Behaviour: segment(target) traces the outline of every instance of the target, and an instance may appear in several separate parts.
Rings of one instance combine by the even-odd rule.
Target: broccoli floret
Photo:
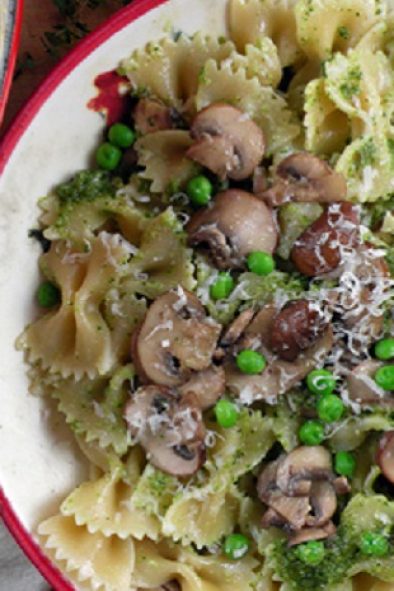
[[[335,536],[325,541],[325,551],[324,560],[317,566],[306,564],[300,559],[296,547],[289,548],[287,541],[282,539],[272,544],[266,551],[269,568],[273,569],[280,579],[287,584],[292,591],[324,591],[332,586],[340,583],[346,579],[362,572],[390,581],[394,581],[394,560],[392,538],[392,526],[394,514],[394,503],[381,495],[366,496],[361,493],[353,497],[342,513],[340,525]],[[385,557],[367,556],[360,550],[360,540],[364,532],[371,532],[384,534],[390,542],[390,553]]]
[[[114,197],[116,192],[116,184],[109,173],[106,171],[87,171],[79,171],[71,180],[60,185],[56,188],[55,193],[61,204],[72,203],[79,203],[82,201],[93,201],[102,196],[110,197]]]
[[[50,221],[50,225],[44,232],[45,238],[52,240],[61,239],[68,240],[75,249],[84,250],[87,244],[92,238],[97,230],[107,225],[119,230],[134,245],[140,238],[145,218],[144,214],[132,204],[125,195],[117,194],[117,190],[121,187],[120,181],[111,178],[106,171],[80,171],[70,181],[57,187],[54,194],[44,200],[43,208],[47,212],[43,220]]]
[[[387,212],[390,211],[394,212],[394,197],[392,197],[388,200],[381,199],[368,206],[364,208],[364,212],[362,222],[368,226],[372,231],[379,229]]]
[[[326,542],[325,557],[318,567],[312,565],[308,565],[298,558],[297,547],[289,548],[286,540],[281,540],[273,544],[271,550],[270,562],[273,566],[280,579],[288,583],[291,590],[298,591],[322,591],[326,589],[331,585],[341,582],[347,575],[349,569],[358,558],[360,553],[355,543],[349,541],[343,530],[338,530],[338,534],[331,540]]]

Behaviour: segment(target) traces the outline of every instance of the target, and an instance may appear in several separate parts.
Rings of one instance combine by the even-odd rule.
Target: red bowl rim
[[[0,95],[0,125],[2,123],[6,106],[10,91],[19,48],[19,42],[22,25],[22,21],[24,0],[16,0],[16,6],[13,24],[13,29],[10,43],[9,54],[6,65],[6,71],[3,86]]]
[[[56,89],[71,72],[98,47],[115,34],[148,12],[166,2],[168,0],[134,0],[132,4],[120,10],[97,29],[85,38],[60,62],[39,87],[17,116],[10,128],[0,143],[0,176],[3,171],[15,148],[37,114]],[[19,519],[4,491],[0,484],[0,515],[11,534],[25,554],[55,591],[75,591],[74,587],[69,583],[59,570],[42,551],[34,539],[32,533],[28,532]],[[18,7],[22,6],[21,0]]]

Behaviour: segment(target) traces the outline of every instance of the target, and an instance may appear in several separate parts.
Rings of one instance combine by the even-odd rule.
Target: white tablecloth
[[[50,591],[48,586],[35,568],[30,563],[19,548],[4,526],[0,518],[0,591]]]

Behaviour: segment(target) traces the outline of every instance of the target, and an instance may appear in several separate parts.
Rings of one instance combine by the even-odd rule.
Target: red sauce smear
[[[125,77],[118,74],[115,69],[101,74],[94,79],[94,84],[98,90],[98,95],[89,101],[87,105],[89,109],[102,114],[106,119],[108,126],[125,119],[128,120],[130,117],[131,105],[132,101],[129,91],[131,87],[129,80]]]

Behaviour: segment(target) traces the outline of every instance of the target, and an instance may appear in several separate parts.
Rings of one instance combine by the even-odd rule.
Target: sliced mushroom
[[[286,520],[273,509],[269,508],[264,514],[262,518],[261,525],[263,529],[267,529],[271,527],[275,527],[280,528],[285,527],[287,524]]]
[[[167,106],[159,100],[150,98],[141,98],[134,109],[133,116],[135,127],[139,133],[143,135],[163,130],[173,129],[174,128],[179,127],[180,116],[174,109]]]
[[[295,361],[289,362],[273,358],[269,348],[274,316],[267,308],[264,312],[266,323],[264,330],[267,335],[264,339],[263,330],[260,336],[246,335],[243,343],[247,343],[260,351],[267,357],[268,363],[266,368],[262,374],[254,375],[246,375],[241,373],[231,361],[225,365],[227,387],[247,405],[257,400],[264,400],[270,403],[274,403],[279,395],[283,394],[299,383],[313,369],[320,364],[332,349],[334,342],[332,327],[328,326],[321,336],[310,348],[301,353]],[[260,312],[250,326],[251,328],[258,320],[262,321],[263,317]],[[261,348],[256,344],[261,342]]]
[[[139,374],[141,378],[154,383],[169,386],[176,386],[181,384],[191,377],[191,372],[205,370],[211,365],[211,361],[221,330],[221,326],[206,316],[205,310],[197,297],[180,288],[177,290],[171,291],[157,298],[150,307],[141,326],[134,336],[132,343],[132,356]]]
[[[308,515],[306,519],[306,523],[308,527],[319,527],[323,526],[331,519],[335,512],[337,507],[337,497],[334,488],[330,482],[326,481],[316,481],[318,482],[313,482],[310,494],[310,502],[312,509],[312,515]]]
[[[342,201],[346,199],[347,187],[345,178],[340,174],[334,171],[326,162],[311,154],[304,152],[299,152],[291,155],[281,161],[277,168],[273,186],[269,189],[259,194],[270,206],[279,206],[292,201],[299,202],[308,202],[329,203]]]
[[[314,541],[326,539],[336,534],[336,528],[332,521],[329,521],[324,527],[316,528],[313,527],[305,528],[299,531],[294,532],[289,539],[289,547],[305,543],[309,541]]]
[[[258,496],[268,507],[262,521],[262,527],[279,527],[289,530],[297,530],[312,536],[318,535],[317,529],[324,528],[329,523],[337,508],[336,488],[341,488],[342,492],[347,484],[346,491],[350,488],[346,478],[339,487],[338,480],[333,473],[331,456],[327,449],[321,446],[302,446],[266,465],[258,478],[257,487]],[[331,531],[331,527],[326,531]]]
[[[277,241],[277,231],[272,213],[264,203],[251,194],[244,191],[233,189],[221,193],[216,196],[211,207],[201,210],[193,215],[186,228],[189,236],[190,246],[207,245],[211,256],[218,267],[222,269],[235,268],[242,268],[245,263],[245,258],[251,251],[260,250],[273,254]]]
[[[351,370],[347,378],[347,383],[349,398],[356,403],[363,405],[376,404],[390,406],[394,406],[394,398],[377,384],[374,379],[375,372],[384,364],[375,360],[369,359],[361,363]]]
[[[267,304],[257,313],[256,313],[252,320],[246,328],[243,337],[239,342],[239,348],[242,349],[250,348],[255,349],[260,349],[271,362],[273,360],[273,356],[270,350],[271,337],[274,319],[277,314],[277,307],[273,304]]]
[[[255,313],[254,308],[248,308],[239,314],[237,318],[232,322],[225,332],[223,336],[220,341],[221,345],[225,346],[229,346],[235,344],[240,338],[248,326],[251,322]]]
[[[356,248],[359,242],[359,218],[356,208],[349,203],[330,204],[326,210],[296,241],[291,251],[291,259],[299,272],[309,277],[314,277],[328,273],[338,268],[343,259],[344,253]]]
[[[191,395],[180,397],[172,389],[162,386],[153,385],[140,388],[133,394],[131,399],[126,406],[124,414],[131,436],[144,447],[152,464],[167,473],[177,476],[189,476],[193,474],[201,467],[205,460],[205,447],[204,442],[205,430],[201,410],[195,398]]]
[[[332,463],[331,456],[328,450],[321,446],[301,446],[290,452],[278,467],[276,475],[276,481],[280,489],[288,495],[293,496],[309,494],[311,490],[311,485],[312,481],[326,479],[330,478],[332,474]]]
[[[391,431],[384,434],[380,441],[378,449],[377,454],[376,460],[384,476],[394,485],[394,431]]]
[[[267,464],[262,471],[259,476],[257,483],[257,489],[258,497],[264,502],[266,502],[270,494],[278,488],[276,484],[278,467],[279,467],[285,456],[281,455],[278,459]]]
[[[225,373],[223,367],[212,366],[207,369],[200,372],[194,373],[190,379],[186,383],[179,387],[179,393],[184,394],[191,393],[195,395],[202,410],[206,410],[215,404],[218,399],[225,393]]]
[[[265,169],[260,166],[254,170],[253,177],[253,193],[259,197],[268,187],[268,181]]]
[[[268,503],[271,508],[286,521],[289,526],[294,529],[300,529],[305,525],[310,508],[309,498],[307,496],[301,497],[288,497],[278,490],[273,492],[272,492],[269,498]]]
[[[277,482],[277,471],[286,456],[281,456],[279,459],[267,465],[259,476],[257,486],[258,497],[283,520],[288,523],[293,527],[297,529],[301,528],[305,523],[306,517],[310,509],[309,501],[307,497],[298,498],[286,496],[279,488]]]
[[[223,103],[217,103],[207,107],[198,113],[191,126],[191,136],[195,141],[186,154],[190,159],[194,160],[210,170],[221,178],[228,177],[235,180],[241,180],[250,176],[263,158],[265,147],[263,131],[252,121],[248,115],[230,105]]]
[[[294,361],[302,351],[311,347],[318,339],[327,326],[326,322],[316,303],[303,299],[288,302],[275,317],[272,328],[271,345],[272,350],[279,355],[280,358],[289,361]]]

